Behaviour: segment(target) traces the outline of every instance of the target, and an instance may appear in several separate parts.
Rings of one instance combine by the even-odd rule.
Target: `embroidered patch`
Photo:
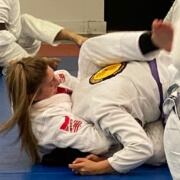
[[[113,77],[119,73],[123,71],[123,70],[126,66],[127,63],[123,62],[125,63],[114,64],[107,66],[104,68],[98,71],[97,73],[93,74],[89,80],[90,84],[94,84],[98,83],[102,81],[110,78]]]
[[[77,132],[82,123],[80,120],[73,120],[71,119],[67,116],[65,116],[64,122],[60,127],[61,130],[67,131],[71,133]]]

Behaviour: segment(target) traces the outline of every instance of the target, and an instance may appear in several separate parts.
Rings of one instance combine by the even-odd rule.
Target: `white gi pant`
[[[166,122],[167,122],[165,127],[164,138],[164,144],[166,156],[169,168],[172,176],[174,180],[180,180],[180,138],[180,120],[179,115],[180,115],[179,111],[180,109],[178,108],[180,104],[178,91],[176,91],[168,98],[167,99],[164,104],[164,112],[169,115]]]
[[[91,38],[86,41],[81,48],[78,61],[78,78],[81,79],[88,77],[95,73],[100,69],[105,66],[109,65],[113,63],[119,63],[131,61],[138,59],[136,60],[140,61],[149,61],[153,59],[157,54],[157,51],[152,52],[147,54],[144,56],[137,45],[139,40],[139,38],[143,32],[124,32],[118,33],[120,32],[114,32],[116,33],[111,33],[104,35]]]
[[[171,174],[174,180],[180,180],[180,127],[180,115],[179,111],[180,109],[179,107],[180,103],[179,99],[180,95],[179,94],[180,90],[178,87],[170,96],[170,97],[165,100],[164,105],[164,113],[168,115],[165,128],[164,137],[164,144],[167,161]],[[171,84],[173,85],[175,84],[179,86],[180,84],[180,63],[179,59],[180,55],[180,20],[179,21],[180,15],[180,2],[179,0],[175,0],[172,7],[171,8],[166,17],[165,20],[172,23],[175,27],[174,31],[174,38],[172,48],[172,57],[174,68],[172,65],[170,71],[171,72],[172,80]]]
[[[44,42],[55,46],[59,44],[59,40],[58,42],[54,42],[56,35],[64,28],[60,26],[44,20],[38,19],[32,16],[27,14],[23,14],[22,16],[21,14],[21,32],[19,37],[15,37],[11,32],[9,29],[9,31],[5,30],[0,31],[0,37],[4,40],[3,45],[0,41],[0,67],[4,67],[8,65],[10,60],[18,60],[24,58],[24,57],[35,56],[40,48],[41,42]]]

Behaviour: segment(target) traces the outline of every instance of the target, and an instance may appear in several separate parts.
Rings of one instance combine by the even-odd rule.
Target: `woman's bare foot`
[[[169,52],[171,51],[173,38],[174,31],[172,25],[170,23],[164,22],[162,21],[164,20],[155,19],[152,24],[152,38],[151,36],[152,41],[154,44],[156,46]]]
[[[74,37],[74,41],[80,48],[82,45],[88,38],[86,37],[80,36],[82,35],[75,34]]]
[[[62,29],[57,35],[55,38],[55,40],[68,40],[72,41],[78,45],[80,48],[81,46],[88,38],[86,37],[84,37],[80,35],[70,31],[66,29]]]

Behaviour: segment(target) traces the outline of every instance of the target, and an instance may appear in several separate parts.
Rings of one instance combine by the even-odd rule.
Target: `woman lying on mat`
[[[79,46],[83,45],[82,44],[87,38],[83,37],[68,30],[60,26],[44,20],[38,19],[30,15],[26,14],[20,15],[20,5],[19,0],[0,0],[0,40],[1,38],[0,45],[0,67],[8,66],[11,59],[18,60],[27,57],[36,55],[41,45],[41,41],[55,46],[60,44],[60,40],[70,40],[74,42]]]
[[[153,31],[152,35],[146,32],[128,32],[112,33],[89,39],[85,42],[81,48],[79,60],[79,76],[82,80],[80,81],[64,70],[54,72],[43,58],[25,58],[15,63],[8,68],[8,72],[6,78],[7,87],[9,98],[13,108],[13,116],[7,121],[0,125],[0,132],[11,130],[17,123],[19,127],[19,136],[22,141],[22,149],[28,149],[33,162],[37,162],[38,156],[38,150],[44,154],[50,152],[57,147],[62,148],[71,147],[79,150],[83,152],[89,152],[104,157],[99,157],[91,155],[83,159],[76,159],[69,167],[73,169],[76,173],[85,174],[96,174],[109,173],[115,171],[123,173],[139,166],[145,162],[151,164],[158,165],[165,162],[162,138],[163,138],[163,125],[161,120],[158,121],[161,112],[159,108],[160,100],[158,86],[154,78],[151,73],[148,63],[139,61],[152,60],[159,52],[157,47],[170,51],[173,31],[169,24],[162,24],[162,21],[155,20],[153,24]],[[167,71],[163,69],[171,62],[159,58],[157,62],[162,84],[165,92],[169,78]],[[101,70],[89,78],[84,78],[109,63],[117,63],[113,65]],[[72,97],[74,101],[73,112],[79,116],[72,114],[71,90],[74,91]],[[139,62],[135,61],[130,61],[138,58]],[[63,86],[68,87],[68,89],[62,89]],[[129,61],[127,64],[121,61]],[[88,91],[86,95],[86,87]]]

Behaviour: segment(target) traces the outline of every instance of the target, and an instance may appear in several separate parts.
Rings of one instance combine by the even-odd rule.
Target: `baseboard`
[[[53,22],[68,29],[79,34],[90,34],[88,35],[95,34],[105,34],[106,32],[106,22],[104,21],[76,21],[78,22],[74,21],[56,21],[58,22]]]

